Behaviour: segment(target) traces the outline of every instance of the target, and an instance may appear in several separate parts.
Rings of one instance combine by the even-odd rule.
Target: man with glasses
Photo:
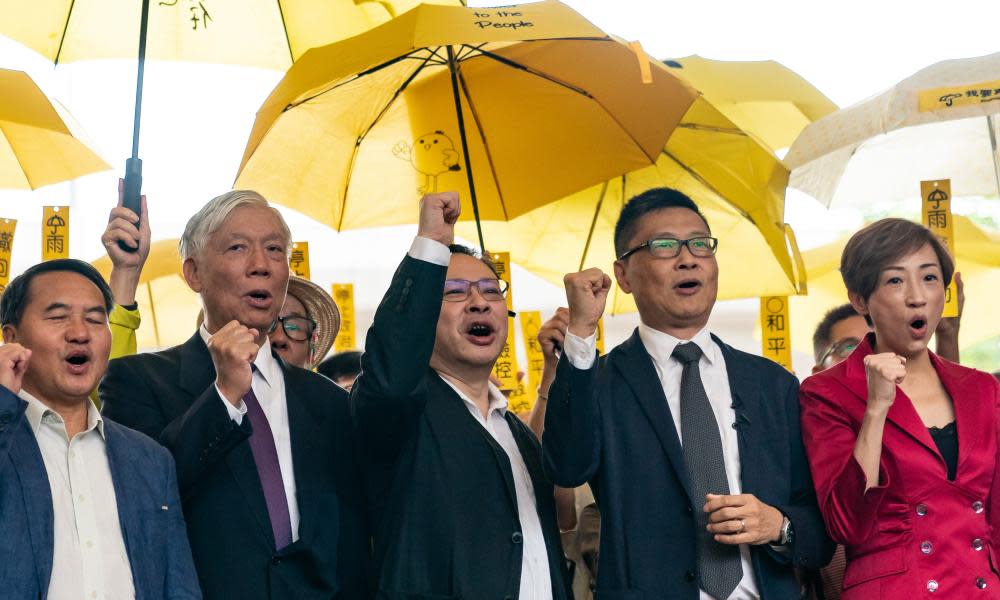
[[[288,289],[285,301],[268,337],[272,348],[286,363],[310,370],[316,367],[323,359],[332,346],[340,325],[340,317],[338,308],[332,297],[322,288],[309,280],[290,274]]]
[[[553,489],[542,473],[540,445],[530,429],[507,409],[507,399],[488,380],[507,337],[508,313],[504,297],[506,289],[489,260],[453,243],[455,223],[460,213],[458,194],[451,192],[427,195],[421,200],[418,234],[378,308],[367,337],[361,372],[352,389],[352,411],[367,457],[366,473],[375,523],[374,549],[379,598],[444,598],[544,600],[570,598],[555,513]]]
[[[550,389],[543,442],[546,469],[556,485],[572,488],[589,481],[602,512],[602,530],[597,595],[674,599],[798,599],[800,590],[792,567],[825,565],[832,550],[817,505],[800,435],[797,379],[774,362],[738,351],[711,334],[707,326],[716,298],[719,273],[715,252],[719,244],[695,203],[679,191],[660,187],[634,197],[624,206],[615,229],[615,276],[622,291],[634,295],[641,323],[631,338],[600,359],[595,350],[596,326],[604,310],[612,279],[596,268],[565,276],[570,321],[555,381]]]

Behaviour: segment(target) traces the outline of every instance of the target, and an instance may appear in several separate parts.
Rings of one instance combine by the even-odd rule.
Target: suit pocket
[[[843,583],[844,590],[874,579],[900,573],[906,571],[906,560],[904,547],[894,547],[869,553],[849,560],[846,567]]]
[[[645,596],[641,590],[597,590],[594,595],[594,600],[642,600]]]

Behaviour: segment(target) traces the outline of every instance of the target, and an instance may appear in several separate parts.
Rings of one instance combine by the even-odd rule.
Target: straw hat
[[[302,303],[306,310],[308,316],[316,322],[315,339],[312,352],[313,359],[310,368],[314,369],[326,356],[333,344],[339,330],[341,321],[338,307],[332,297],[322,288],[313,282],[290,273],[287,291],[288,295],[293,296]],[[197,326],[201,326],[204,320],[204,311],[200,309],[197,319]]]

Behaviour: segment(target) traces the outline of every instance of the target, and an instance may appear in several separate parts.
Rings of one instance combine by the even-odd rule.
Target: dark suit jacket
[[[200,335],[196,332],[185,344],[160,352],[113,359],[99,389],[105,414],[160,440],[174,454],[192,551],[206,599],[358,599],[369,594],[369,538],[346,392],[322,376],[281,363],[284,375],[298,507],[300,513],[299,540],[277,553],[263,492],[248,440],[252,430],[248,418],[239,427],[230,417],[215,387],[214,364]]]
[[[820,506],[832,537],[845,545],[847,560],[841,597],[845,600],[891,599],[902,600],[927,596],[927,581],[936,580],[938,597],[957,598],[1000,597],[997,559],[1000,555],[1000,471],[998,465],[1000,386],[993,376],[930,355],[932,364],[953,402],[958,439],[958,462],[955,481],[948,481],[945,461],[909,398],[900,389],[888,414],[883,433],[878,485],[865,491],[867,480],[853,452],[866,408],[868,393],[864,360],[872,351],[873,333],[842,363],[806,379],[801,388],[802,424]],[[980,577],[987,586],[982,591],[975,584]],[[930,544],[926,555],[920,547],[925,541]]]
[[[575,487],[589,480],[600,508],[602,523],[597,597],[623,599],[698,599],[694,510],[702,510],[704,499],[691,497],[681,444],[653,363],[637,332],[586,371],[574,368],[564,355],[549,395],[543,444],[546,469],[557,486]],[[735,350],[713,337],[722,349],[737,417],[742,490],[781,510],[794,523],[795,541],[787,557],[764,545],[750,548],[757,586],[766,599],[798,599],[799,595],[791,563],[814,569],[829,560],[833,548],[824,530],[800,436],[797,379],[774,362]]]
[[[200,599],[201,595],[184,525],[173,461],[168,452],[149,438],[105,418],[104,429],[109,466],[112,477],[122,534],[129,560],[137,600]],[[53,565],[54,515],[48,476],[37,441],[25,414],[27,403],[5,388],[0,386],[0,546],[0,596],[7,598],[46,598]]]
[[[460,397],[428,366],[433,347],[447,268],[405,257],[375,315],[362,360],[362,373],[352,388],[352,409],[368,459],[365,469],[376,522],[375,555],[380,599],[436,599],[497,600],[518,598],[523,548],[512,469],[506,453],[468,411]],[[568,598],[552,488],[542,474],[540,445],[529,429],[511,412],[505,416],[531,477],[546,542],[554,599]]]

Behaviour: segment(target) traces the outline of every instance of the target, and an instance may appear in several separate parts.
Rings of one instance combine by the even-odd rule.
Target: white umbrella
[[[789,150],[784,162],[792,171],[789,185],[806,193],[828,206],[835,202],[839,204],[868,205],[919,197],[919,181],[950,178],[954,196],[993,195],[1000,184],[1000,167],[997,162],[997,116],[1000,112],[1000,52],[988,56],[944,61],[925,68],[885,92],[823,118],[806,127]]]

